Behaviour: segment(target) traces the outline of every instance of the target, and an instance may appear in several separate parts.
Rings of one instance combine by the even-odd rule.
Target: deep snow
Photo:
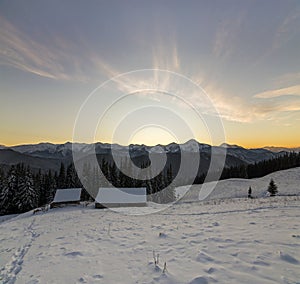
[[[244,198],[211,200],[200,202],[191,202],[179,203],[153,214],[133,216],[121,214],[114,211],[94,209],[92,204],[87,207],[83,206],[60,208],[34,214],[30,212],[14,217],[0,224],[0,282],[7,283],[194,283],[300,283],[300,196],[279,196],[271,198],[248,199]],[[151,212],[152,207],[165,208],[150,203],[148,208],[126,208],[118,211],[130,210],[140,214]],[[300,172],[299,168],[281,174],[282,180],[289,176],[289,182],[294,183],[290,178]],[[158,254],[159,263],[155,267],[154,260]],[[229,189],[224,186],[223,190],[225,198]],[[281,184],[278,173],[276,183]],[[279,188],[279,192],[284,193],[284,188]],[[246,190],[242,183],[241,192]],[[166,271],[162,271],[166,262]]]
[[[267,191],[270,180],[273,179],[278,187],[279,195],[300,195],[300,167],[294,168],[275,172],[260,178],[250,179],[236,179],[236,178],[225,180],[218,181],[216,185],[211,193],[206,199],[210,200],[212,199],[235,198],[240,198],[247,197],[250,185],[252,189],[252,197],[263,197],[267,195]],[[187,191],[187,194],[182,198],[181,202],[186,202],[195,201],[199,200],[199,194],[205,196],[203,193],[202,185],[194,185],[192,186],[183,186],[177,188],[177,192],[181,195],[184,195]],[[211,188],[215,182],[205,183],[205,188]]]

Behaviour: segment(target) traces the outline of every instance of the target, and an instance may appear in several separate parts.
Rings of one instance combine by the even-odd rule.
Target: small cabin
[[[55,194],[54,199],[50,204],[50,208],[58,207],[66,205],[75,205],[80,204],[81,195],[82,189],[80,188],[70,188],[68,189],[57,189]]]
[[[106,208],[129,207],[143,207],[147,205],[147,192],[145,187],[137,188],[117,188],[111,187],[113,188],[100,188],[96,197],[95,202],[95,208],[99,208],[101,209]]]

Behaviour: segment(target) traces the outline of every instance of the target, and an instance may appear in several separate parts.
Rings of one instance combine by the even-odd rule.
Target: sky
[[[182,143],[192,138],[202,142],[216,145],[225,142],[251,148],[267,146],[300,147],[300,1],[296,0],[194,0],[180,1],[172,0],[48,1],[1,0],[0,5],[0,134],[0,144],[11,145],[43,142],[62,143],[67,141],[88,142],[101,141],[126,145],[133,143],[153,145],[174,142]]]

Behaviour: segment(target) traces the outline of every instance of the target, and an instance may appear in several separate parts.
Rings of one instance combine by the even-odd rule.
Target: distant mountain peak
[[[240,146],[235,144],[222,143],[220,146],[220,147],[227,148],[229,148],[242,149],[244,148]]]
[[[174,163],[180,163],[179,155],[186,153],[197,155],[197,152],[205,163],[201,165],[203,169],[207,166],[212,153],[223,156],[226,152],[227,157],[225,165],[227,167],[243,164],[249,164],[277,157],[286,152],[276,153],[263,148],[255,149],[246,149],[237,145],[232,145],[225,143],[219,146],[213,146],[208,144],[200,143],[194,139],[191,139],[182,144],[178,144],[174,142],[167,145],[161,145],[151,146],[132,144],[128,146],[122,146],[117,144],[113,144],[97,142],[92,144],[67,142],[63,144],[42,143],[34,145],[21,145],[10,147],[6,147],[1,150],[0,160],[0,164],[7,165],[15,163],[23,162],[37,168],[41,168],[44,170],[54,169],[52,170],[59,170],[61,162],[67,164],[71,162],[74,154],[80,156],[80,160],[91,155],[102,155],[109,158],[113,153],[122,157],[127,157],[129,152],[131,158],[142,161],[142,159],[149,157],[149,154],[167,154]],[[12,151],[5,151],[10,148]],[[19,153],[12,152],[13,150]],[[24,155],[17,155],[21,153]]]
[[[287,152],[300,152],[300,147],[296,147],[292,148],[284,147],[270,146],[266,146],[262,148],[265,149],[275,153],[284,152],[282,151]]]
[[[185,145],[196,144],[200,144],[197,140],[193,139],[191,139],[182,144]]]

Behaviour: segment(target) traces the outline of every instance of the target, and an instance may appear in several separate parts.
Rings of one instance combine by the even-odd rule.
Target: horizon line
[[[8,148],[24,146],[32,146],[42,144],[63,145],[68,143],[75,144],[84,144],[89,145],[98,143],[105,144],[116,145],[120,146],[127,147],[131,145],[146,146],[151,147],[162,146],[166,146],[172,144],[182,145],[192,140],[196,141],[198,144],[202,144],[211,146],[220,147],[225,144],[229,146],[241,147],[242,148],[249,149],[270,148],[288,148],[286,149],[300,148],[300,145],[296,146],[282,146],[267,145],[263,146],[247,147],[239,144],[233,143],[229,143],[225,141],[218,145],[209,144],[204,142],[200,142],[197,140],[193,138],[190,139],[182,143],[171,142],[167,144],[160,144],[160,143],[153,145],[149,145],[142,143],[133,143],[126,145],[119,143],[104,142],[100,141],[92,142],[80,142],[76,141],[54,142],[44,141],[28,143],[23,143],[10,145],[0,144],[0,146]]]

